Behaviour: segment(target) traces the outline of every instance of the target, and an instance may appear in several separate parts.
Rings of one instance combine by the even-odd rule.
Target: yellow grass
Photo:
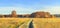
[[[34,28],[60,28],[60,18],[0,18],[0,28],[27,28],[29,25],[29,21],[30,23],[31,19],[33,20],[33,24]]]
[[[23,24],[29,22],[30,19],[25,18],[27,19],[19,18],[0,18],[0,28],[17,28]]]
[[[60,28],[60,18],[35,18],[34,20],[33,18],[34,28]]]

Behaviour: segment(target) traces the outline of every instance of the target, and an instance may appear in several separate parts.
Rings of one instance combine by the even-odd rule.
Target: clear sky
[[[52,14],[60,14],[60,0],[0,0],[0,14],[10,14],[12,10],[16,10],[18,14],[27,14],[28,12],[28,14],[38,11],[46,11],[51,13]]]

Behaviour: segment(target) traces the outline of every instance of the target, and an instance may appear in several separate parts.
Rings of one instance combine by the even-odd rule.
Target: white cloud
[[[30,14],[36,10],[29,8],[28,8],[16,7],[0,7],[0,14],[10,14],[12,12],[10,11],[16,10],[17,14]]]
[[[56,7],[58,6],[54,7],[44,7],[45,9],[38,10],[36,11],[41,11],[50,12],[52,14],[60,14],[60,7]]]
[[[44,7],[41,9],[37,9],[35,10],[31,8],[27,8],[17,7],[0,7],[0,14],[10,14],[12,10],[16,10],[18,14],[30,14],[37,11],[43,11],[50,12],[52,14],[60,14],[60,7],[56,6],[57,7]],[[43,10],[43,8],[44,8],[44,9]]]

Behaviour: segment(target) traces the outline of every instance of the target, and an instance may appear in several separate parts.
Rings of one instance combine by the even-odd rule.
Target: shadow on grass
[[[34,28],[33,25],[33,20],[32,20],[29,25],[29,28]]]

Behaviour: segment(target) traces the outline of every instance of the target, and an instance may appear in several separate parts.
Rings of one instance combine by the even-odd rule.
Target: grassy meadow
[[[60,28],[60,18],[0,18],[0,28],[29,28],[29,25],[31,21],[33,22],[33,26],[34,28]],[[33,20],[33,21],[32,20]]]

